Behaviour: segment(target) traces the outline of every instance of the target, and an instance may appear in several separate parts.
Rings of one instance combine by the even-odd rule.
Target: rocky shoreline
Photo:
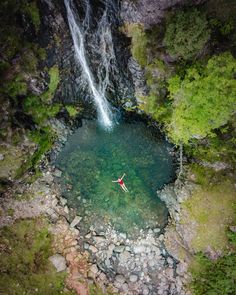
[[[123,294],[188,294],[184,286],[186,282],[186,265],[179,261],[165,245],[166,233],[157,228],[149,229],[147,233],[141,230],[138,238],[130,238],[127,234],[116,231],[111,225],[101,226],[91,224],[89,232],[84,233],[81,223],[81,217],[76,215],[75,209],[67,207],[67,200],[62,197],[60,186],[56,180],[61,176],[61,171],[57,169],[51,164],[51,160],[55,158],[67,140],[68,135],[72,133],[72,129],[68,127],[61,121],[54,119],[50,122],[59,137],[49,155],[44,157],[39,165],[42,175],[35,182],[28,184],[23,181],[19,181],[6,191],[1,201],[1,209],[3,213],[0,218],[0,226],[12,224],[18,218],[34,218],[41,215],[46,215],[51,222],[51,231],[54,237],[54,243],[55,255],[50,259],[58,271],[68,270],[67,286],[76,290],[77,294],[88,294],[88,285],[92,281],[104,290],[109,290]],[[174,216],[179,199],[169,207],[168,203],[170,200],[167,186],[160,195],[167,204],[171,217],[168,224],[173,223]],[[163,197],[165,191],[166,199]]]

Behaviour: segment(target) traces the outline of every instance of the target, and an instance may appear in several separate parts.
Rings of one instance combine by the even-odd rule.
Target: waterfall
[[[111,34],[107,19],[107,11],[106,8],[99,23],[97,31],[94,35],[96,38],[95,44],[97,52],[100,56],[100,64],[97,69],[98,84],[89,66],[89,64],[86,58],[85,41],[85,34],[89,31],[90,17],[90,6],[88,0],[86,0],[86,9],[84,21],[80,23],[76,14],[75,11],[72,0],[64,0],[67,12],[69,26],[72,37],[75,50],[75,60],[82,69],[84,77],[87,82],[89,90],[94,100],[98,115],[98,120],[103,127],[107,129],[111,129],[114,123],[114,117],[111,111],[111,108],[105,96],[105,92],[109,81],[109,72],[111,64],[114,59],[114,53]]]

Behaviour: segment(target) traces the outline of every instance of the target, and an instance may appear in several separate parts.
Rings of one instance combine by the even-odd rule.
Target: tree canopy
[[[201,68],[194,66],[188,69],[183,79],[176,75],[169,80],[169,87],[168,87],[173,106],[173,111],[170,124],[168,126],[168,131],[170,136],[175,143],[178,144],[182,142],[186,144],[193,138],[202,138],[213,135],[212,131],[227,123],[234,111],[236,100],[236,81],[235,77],[236,69],[236,59],[229,53],[227,52],[220,55],[211,57],[206,66]]]
[[[166,47],[169,54],[173,56],[176,56],[185,60],[188,60],[194,57],[203,47],[209,39],[210,35],[210,31],[208,27],[208,23],[205,15],[201,13],[196,9],[192,9],[187,11],[179,11],[172,15],[167,19],[166,30],[163,42]]]

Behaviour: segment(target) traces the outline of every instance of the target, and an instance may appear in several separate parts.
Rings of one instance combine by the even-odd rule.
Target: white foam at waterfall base
[[[76,16],[74,11],[73,6],[72,0],[64,0],[65,5],[67,10],[67,14],[69,26],[72,37],[75,50],[75,57],[78,64],[82,67],[83,73],[85,77],[88,84],[89,90],[93,97],[96,107],[97,107],[98,119],[100,123],[104,128],[109,130],[112,129],[113,123],[113,115],[111,111],[110,106],[105,96],[105,89],[104,85],[101,87],[97,87],[95,80],[87,62],[84,44],[84,39],[82,31],[80,28],[79,24],[76,20]],[[107,81],[107,72],[105,78]],[[99,88],[103,88],[102,92]]]

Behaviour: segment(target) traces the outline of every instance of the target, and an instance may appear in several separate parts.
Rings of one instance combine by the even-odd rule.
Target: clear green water
[[[84,226],[90,226],[93,224],[105,224],[110,223],[118,230],[133,234],[137,233],[141,229],[162,227],[166,224],[168,212],[164,204],[157,196],[156,190],[172,180],[174,173],[173,159],[169,152],[171,147],[166,141],[158,139],[149,128],[147,128],[143,122],[125,123],[121,123],[110,133],[103,130],[94,122],[86,121],[69,139],[66,145],[60,154],[57,160],[56,165],[63,173],[60,181],[64,188],[64,194],[68,200],[68,204],[77,209],[79,215],[83,217]],[[129,191],[128,193],[124,192],[117,183],[111,182],[124,174],[122,173],[126,173],[124,181]]]

